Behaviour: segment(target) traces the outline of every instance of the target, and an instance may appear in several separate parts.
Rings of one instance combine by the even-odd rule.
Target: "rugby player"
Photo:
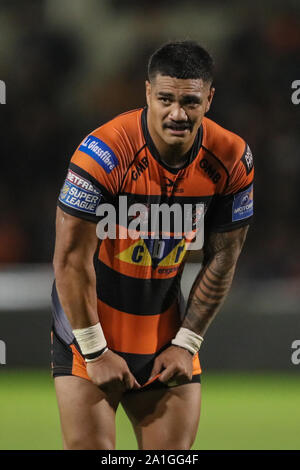
[[[190,449],[195,439],[200,417],[200,375],[199,350],[206,332],[228,293],[253,212],[253,161],[250,149],[244,140],[206,117],[214,95],[212,58],[201,46],[191,40],[165,44],[150,57],[146,85],[147,107],[121,114],[90,133],[80,144],[72,156],[67,175],[58,200],[54,262],[55,282],[53,290],[52,371],[54,377],[65,449],[113,449],[115,445],[115,412],[121,402],[133,426],[140,449]],[[99,208],[108,203],[117,208],[120,195],[126,196],[128,204],[142,203],[147,207],[154,203],[203,204],[205,211],[205,229],[204,256],[202,268],[191,289],[187,307],[181,301],[180,280],[186,256],[186,240],[173,238],[156,240],[150,238],[110,237],[100,241],[96,233],[96,225],[99,220]],[[118,220],[116,224],[119,234],[128,228]]]

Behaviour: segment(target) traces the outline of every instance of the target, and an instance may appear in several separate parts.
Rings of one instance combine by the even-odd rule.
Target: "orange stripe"
[[[86,365],[84,359],[74,345],[75,344],[71,344],[70,346],[72,350],[73,354],[72,375],[78,376],[86,379],[91,380],[87,373],[86,369]]]
[[[139,315],[129,314],[112,308],[98,299],[98,310],[100,322],[104,332],[109,348],[121,352],[136,354],[153,354],[170,341],[174,337],[180,326],[180,322],[178,308],[176,304],[172,306],[162,314],[154,315]]]
[[[201,368],[198,354],[196,354],[193,359],[193,375],[201,374],[202,373],[202,369]]]

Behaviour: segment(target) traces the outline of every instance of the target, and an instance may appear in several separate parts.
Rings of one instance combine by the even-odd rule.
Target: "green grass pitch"
[[[199,429],[193,449],[300,449],[300,376],[277,373],[247,373],[239,374],[227,373],[220,374],[209,372],[202,376],[202,411]],[[49,373],[44,371],[8,371],[1,365],[0,374],[0,449],[62,449],[58,414],[53,383]],[[125,414],[120,407],[117,416],[117,450],[137,449],[133,432]]]

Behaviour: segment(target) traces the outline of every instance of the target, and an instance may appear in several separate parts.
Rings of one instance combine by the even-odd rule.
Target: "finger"
[[[134,385],[134,378],[130,372],[128,371],[126,371],[123,375],[123,382],[125,386],[126,389],[132,389]]]
[[[137,389],[141,388],[141,386],[133,375],[130,371],[129,371],[124,374],[124,382],[126,389]]]
[[[134,377],[134,382],[133,389],[140,389],[141,387],[141,386]]]
[[[192,381],[189,379],[186,378],[188,377],[179,376],[175,374],[171,380],[170,380],[166,383],[168,387],[172,388],[172,387],[189,383]]]
[[[147,382],[144,383],[142,387],[145,387],[149,385],[155,381],[160,375],[161,374],[158,374],[154,376],[153,377],[148,379]]]
[[[175,378],[180,381],[191,381],[192,379],[192,371],[190,371],[184,370],[186,371],[181,371],[176,374],[175,374],[174,378]]]
[[[158,380],[164,383],[167,382],[175,376],[176,372],[176,371],[173,366],[169,366],[162,372]]]
[[[150,381],[151,380],[156,376],[162,371],[162,363],[161,365],[160,361],[156,360],[152,369],[150,376],[148,380]]]

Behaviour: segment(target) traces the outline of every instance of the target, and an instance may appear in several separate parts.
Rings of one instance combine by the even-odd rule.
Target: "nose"
[[[169,114],[169,118],[174,121],[187,121],[188,119],[188,117],[185,111],[180,105],[179,103],[174,103],[171,110]]]

